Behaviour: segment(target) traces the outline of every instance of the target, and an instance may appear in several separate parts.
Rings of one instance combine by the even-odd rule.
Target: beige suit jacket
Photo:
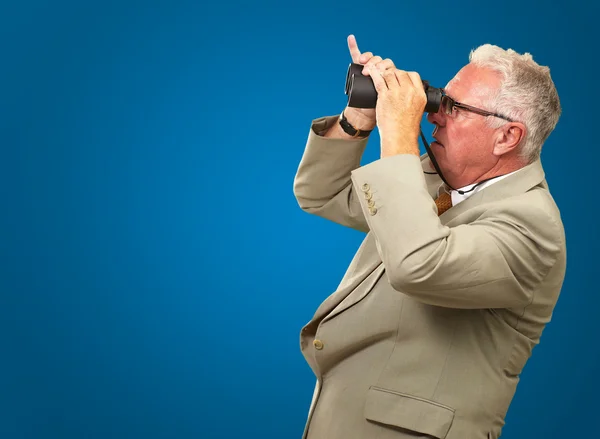
[[[549,191],[540,161],[536,162],[478,192],[438,217],[434,199],[441,182],[438,176],[423,173],[430,170],[428,156],[396,155],[359,166],[367,140],[326,139],[316,134],[337,121],[336,115],[314,120],[294,182],[294,193],[302,210],[367,233],[338,287],[320,306],[300,334],[300,349],[318,379],[304,432],[303,439],[397,439],[421,437],[443,439],[482,439],[499,437],[522,370],[551,317],[560,292],[566,269],[565,234],[558,209]]]

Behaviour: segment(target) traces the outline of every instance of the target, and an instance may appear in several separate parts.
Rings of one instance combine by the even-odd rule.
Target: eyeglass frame
[[[442,95],[440,103],[440,107],[446,115],[452,115],[452,110],[454,107],[478,114],[486,117],[491,116],[497,117],[506,120],[510,122],[516,122],[515,120],[499,114],[491,112],[468,105],[457,101],[448,95],[446,93],[445,89],[441,89],[442,91]],[[448,108],[444,103],[445,100],[451,102],[449,114],[444,108]]]

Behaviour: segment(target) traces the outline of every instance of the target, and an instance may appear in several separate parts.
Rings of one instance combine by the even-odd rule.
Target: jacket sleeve
[[[330,220],[336,223],[355,229],[366,232],[368,228],[360,203],[353,188],[351,180],[351,171],[359,168],[362,155],[369,139],[336,139],[321,137],[318,133],[327,129],[337,122],[338,116],[330,116],[313,120],[304,153],[295,176],[293,188],[296,199],[300,207],[307,212]]]
[[[305,149],[294,180],[293,191],[298,204],[304,211],[327,219],[342,225],[365,232],[369,232],[369,224],[366,219],[359,198],[363,196],[362,191],[355,191],[352,182],[351,173],[360,167],[362,156],[367,145],[368,139],[336,139],[323,137],[317,134],[329,129],[338,120],[338,116],[328,116],[313,120]],[[436,175],[427,175],[422,176],[425,178],[430,200],[436,192],[442,180]],[[432,171],[433,167],[426,153],[420,157],[420,166],[423,171]]]
[[[418,157],[404,154],[381,159],[352,172],[353,185],[359,190],[363,188],[371,193],[376,213],[366,216],[371,231],[376,237],[377,248],[392,287],[418,300],[432,305],[456,308],[507,308],[527,305],[532,301],[534,292],[557,259],[563,237],[559,227],[539,203],[530,203],[531,197],[493,203],[476,221],[450,228],[442,224],[437,214],[437,208],[428,193]],[[369,206],[360,198],[364,212],[369,212]]]

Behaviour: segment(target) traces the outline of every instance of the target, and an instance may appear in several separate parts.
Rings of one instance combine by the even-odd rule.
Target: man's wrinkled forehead
[[[464,67],[456,73],[453,78],[449,80],[445,87],[445,90],[447,94],[456,99],[459,98],[455,95],[461,87],[461,83],[463,82],[463,73]]]
[[[446,85],[445,89],[447,90],[452,88],[454,86],[452,85],[461,81],[461,74],[462,70],[459,71],[459,72],[455,74],[455,75]]]
[[[484,101],[492,95],[499,85],[500,79],[497,73],[489,69],[478,67],[472,64],[468,64],[459,71],[448,83],[445,89],[448,95],[459,101]]]

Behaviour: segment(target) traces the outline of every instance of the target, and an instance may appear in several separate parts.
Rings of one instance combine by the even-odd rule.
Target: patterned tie
[[[446,192],[442,192],[442,193],[435,201],[438,211],[438,216],[442,215],[447,210],[452,207],[452,202],[450,194]]]

